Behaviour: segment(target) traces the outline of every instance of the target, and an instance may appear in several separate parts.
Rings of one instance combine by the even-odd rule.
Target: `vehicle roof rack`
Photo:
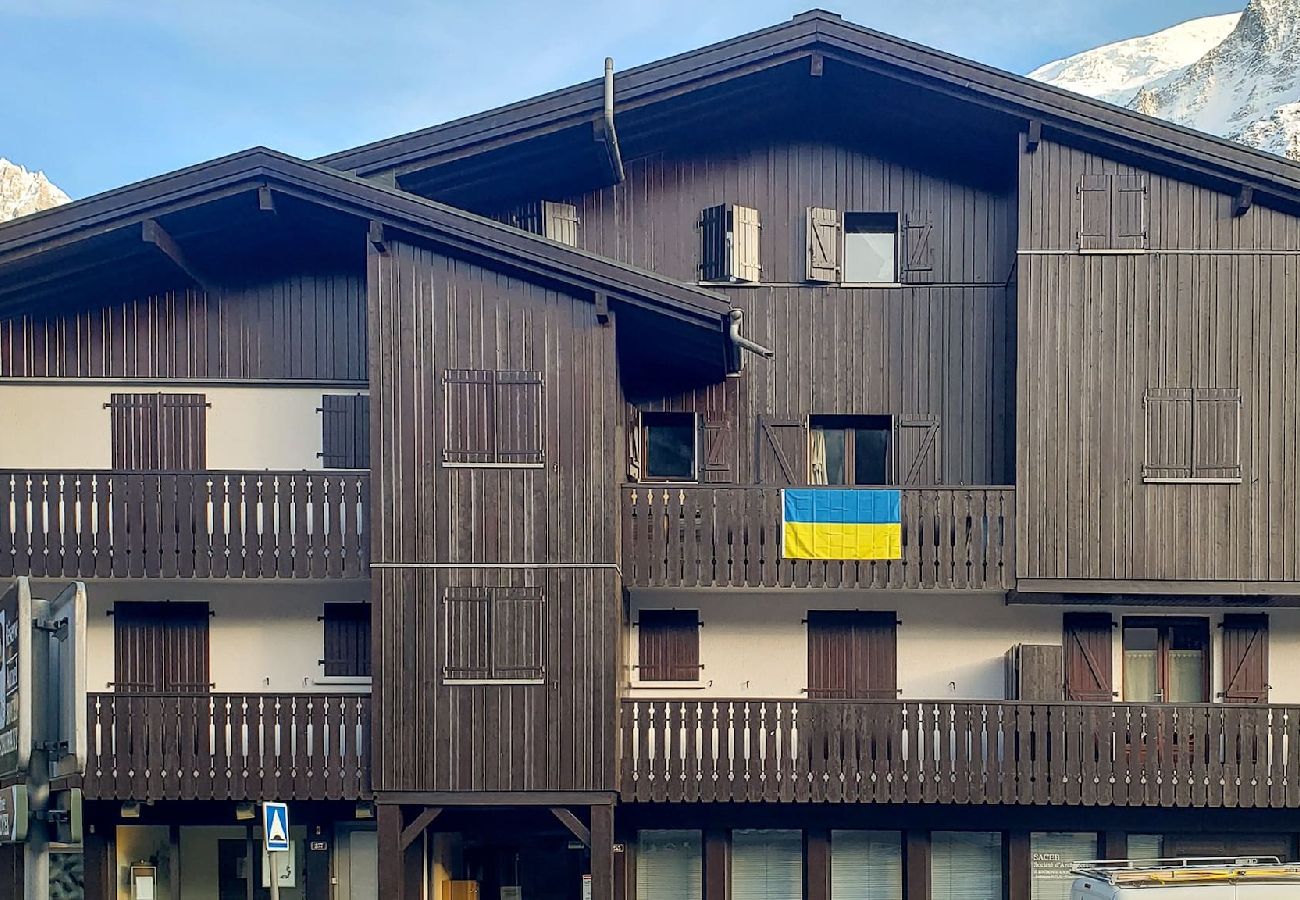
[[[1300,864],[1284,864],[1277,856],[1234,856],[1230,857],[1184,857],[1168,858],[1082,861],[1075,863],[1070,870],[1074,874],[1115,885],[1200,883],[1218,881],[1267,881],[1300,883]]]

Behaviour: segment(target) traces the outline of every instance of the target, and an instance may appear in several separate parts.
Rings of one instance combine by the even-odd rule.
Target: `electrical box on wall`
[[[130,894],[131,900],[156,900],[157,869],[153,865],[131,865],[130,872]]]

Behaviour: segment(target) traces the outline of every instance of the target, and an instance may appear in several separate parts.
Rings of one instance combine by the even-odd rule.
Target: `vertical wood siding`
[[[217,378],[249,378],[363,381],[367,378],[364,285],[359,273],[315,273],[307,272],[242,287],[223,288],[211,293],[195,288],[161,292],[103,306],[0,318],[0,377]]]
[[[492,569],[495,563],[614,563],[617,559],[619,482],[623,464],[623,424],[600,410],[619,408],[613,327],[599,327],[591,303],[392,240],[385,255],[373,254],[370,263],[373,381],[373,416],[375,559],[380,562],[478,563],[482,569],[379,569],[372,580],[376,607],[375,697],[377,734],[375,776],[377,790],[460,790],[611,789],[614,783],[613,735],[620,585],[612,568]],[[449,649],[442,602],[448,587],[541,587],[545,599],[544,684],[443,684]],[[542,373],[542,467],[444,466],[446,402],[445,369],[533,371]]]
[[[1300,409],[1300,220],[1256,206],[1241,218],[1232,218],[1232,197],[1150,174],[1150,252],[1133,255],[1081,255],[1073,252],[1024,254],[1019,261],[1018,574],[1021,578],[1222,580],[1268,581],[1300,579],[1300,479],[1295,466]],[[1142,397],[1148,390],[1172,388],[1240,390],[1240,407],[1231,409],[1240,426],[1239,484],[1145,484],[1148,435]],[[1134,170],[1069,149],[1046,144],[1022,158],[1021,242],[1028,250],[1069,248],[1077,218],[1075,183],[1084,172]],[[1226,448],[1211,434],[1216,464]],[[1236,475],[1236,465],[1212,471]]]

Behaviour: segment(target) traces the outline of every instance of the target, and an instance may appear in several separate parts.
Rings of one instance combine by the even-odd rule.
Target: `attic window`
[[[846,212],[844,218],[843,282],[854,284],[888,284],[897,283],[898,214],[892,213]]]

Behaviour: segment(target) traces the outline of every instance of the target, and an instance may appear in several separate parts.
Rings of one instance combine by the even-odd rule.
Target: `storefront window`
[[[803,900],[802,846],[802,832],[795,830],[737,830],[732,832],[732,883],[731,900]]]
[[[1031,900],[1069,900],[1071,887],[1075,876],[1069,873],[1074,864],[1083,861],[1096,859],[1098,855],[1098,841],[1096,833],[1039,832],[1031,834]]]
[[[838,900],[902,900],[902,857],[901,834],[897,832],[837,830],[831,832],[831,898]]]
[[[1161,835],[1153,834],[1128,834],[1127,839],[1127,858],[1132,859],[1159,859],[1163,854],[1163,841]]]
[[[931,861],[932,900],[986,900],[1003,897],[1002,876],[1003,871],[1000,833],[971,832],[934,832],[932,836]]]
[[[697,830],[643,830],[638,833],[636,861],[636,900],[700,900],[702,892],[702,833]]]

